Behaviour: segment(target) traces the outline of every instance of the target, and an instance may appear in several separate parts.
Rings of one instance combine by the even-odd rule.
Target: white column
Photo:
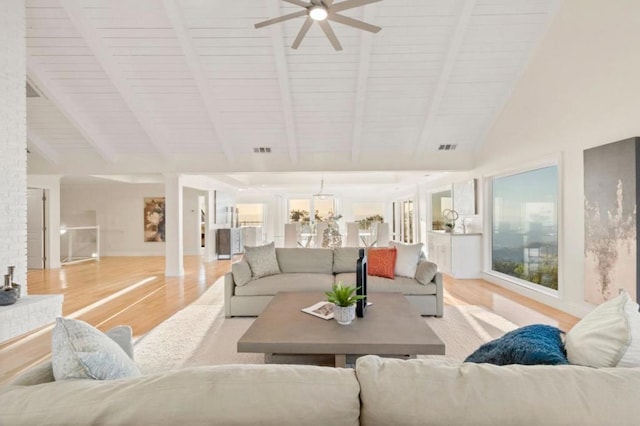
[[[210,262],[216,260],[215,231],[215,224],[214,220],[215,210],[215,190],[208,190],[206,197],[206,210],[205,233],[205,262]]]
[[[166,238],[165,255],[165,276],[179,277],[184,275],[184,261],[183,256],[184,252],[183,241],[183,192],[182,179],[181,175],[173,174],[165,174],[165,234]]]
[[[25,25],[25,0],[2,0],[0,4],[0,160],[3,164],[0,168],[0,248],[0,273],[5,275],[7,266],[16,265],[14,282],[25,284],[27,264],[27,173],[26,159],[26,99],[25,92],[26,70]]]

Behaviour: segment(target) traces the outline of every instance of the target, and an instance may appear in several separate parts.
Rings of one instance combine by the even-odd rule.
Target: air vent
[[[439,145],[438,151],[452,151],[456,149],[458,145],[454,144],[442,144],[444,145]]]
[[[255,147],[254,149],[254,153],[271,153],[271,148],[269,147]]]
[[[36,98],[41,97],[39,93],[32,87],[30,83],[27,82],[26,85],[26,92],[27,98]]]

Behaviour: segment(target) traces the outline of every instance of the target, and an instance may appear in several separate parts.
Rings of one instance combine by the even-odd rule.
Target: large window
[[[295,199],[289,200],[289,222],[301,222],[305,224],[315,223],[327,220],[329,216],[336,214],[335,209],[335,202],[333,196],[326,199]],[[310,213],[313,211],[313,215]]]
[[[492,184],[493,211],[492,216],[492,270],[553,290],[558,290],[558,166],[550,166],[515,174],[494,178]]]
[[[401,202],[401,212],[400,241],[405,243],[412,244],[414,241],[414,223],[413,200],[405,200]]]
[[[238,221],[240,226],[262,226],[264,221],[264,204],[237,204],[238,216]]]
[[[377,222],[381,223],[384,222],[384,211],[385,205],[382,203],[368,202],[370,203],[353,203],[354,220],[359,223],[360,229],[368,230],[371,226],[372,223]]]

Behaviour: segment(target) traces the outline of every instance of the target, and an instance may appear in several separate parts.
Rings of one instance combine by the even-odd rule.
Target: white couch
[[[407,361],[366,356],[357,361],[355,370],[324,367],[280,365],[239,365],[199,367],[112,381],[77,380],[53,381],[50,371],[31,372],[10,385],[0,388],[0,425],[75,425],[98,424],[121,425],[203,425],[207,424],[236,425],[454,425],[637,425],[640,418],[640,405],[635,401],[640,385],[640,368],[614,368],[598,369],[576,366],[496,366],[488,364],[450,363],[438,360],[420,359]]]
[[[232,272],[225,275],[225,314],[227,318],[234,316],[258,316],[278,291],[330,291],[333,283],[339,282],[352,286],[356,284],[356,268],[359,252],[359,248],[345,247],[330,249],[298,248],[276,248],[276,255],[281,273],[251,280],[246,285],[237,285]],[[381,292],[402,292],[421,315],[443,316],[443,287],[442,274],[436,271],[428,281],[424,279],[420,280],[418,271],[415,278],[397,276],[393,279],[368,275],[367,288],[368,293]],[[422,257],[418,262],[417,269],[430,268],[435,271],[436,266]]]

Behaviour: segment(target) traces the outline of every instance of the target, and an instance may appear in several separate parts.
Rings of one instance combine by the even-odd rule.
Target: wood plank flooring
[[[64,294],[63,316],[71,316],[86,321],[104,331],[121,324],[130,324],[136,337],[144,334],[195,300],[230,269],[231,260],[221,260],[205,263],[201,256],[185,256],[185,276],[178,278],[164,276],[165,262],[163,257],[103,257],[100,262],[88,262],[65,266],[58,270],[28,271],[28,294]],[[445,303],[450,305],[465,304],[481,305],[519,325],[538,323],[554,324],[567,332],[579,319],[482,280],[458,280],[445,276]],[[41,330],[12,340],[0,345],[0,383],[7,383],[13,376],[50,357],[51,327],[46,327]]]

